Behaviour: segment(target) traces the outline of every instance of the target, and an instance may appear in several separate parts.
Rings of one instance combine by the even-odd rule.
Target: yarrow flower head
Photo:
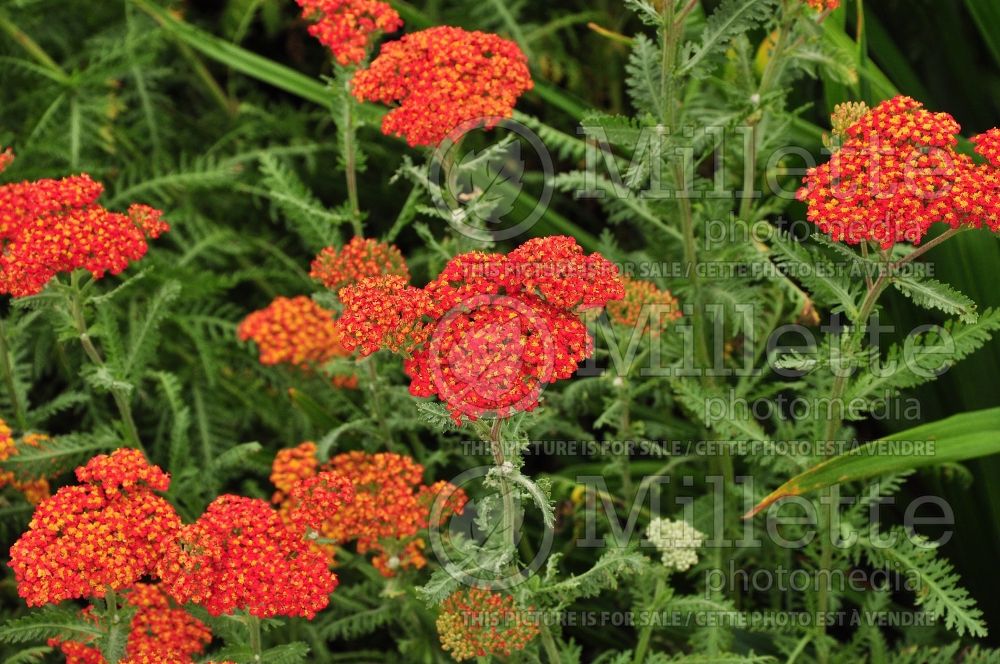
[[[341,336],[334,318],[334,313],[325,309],[306,296],[299,296],[292,298],[278,297],[266,308],[250,314],[238,327],[238,336],[242,341],[253,340],[259,348],[261,363],[265,365],[289,364],[306,369],[349,354],[341,343]]]
[[[383,575],[389,577],[406,568],[419,569],[427,563],[423,555],[424,541],[417,535],[428,527],[437,526],[453,514],[461,514],[468,498],[462,490],[447,482],[438,482],[428,486],[422,483],[424,468],[411,458],[393,453],[370,454],[354,450],[335,456],[311,474],[306,474],[286,495],[279,491],[276,498],[287,521],[297,528],[308,528],[324,539],[339,543],[356,542],[358,553],[375,553],[372,563]],[[310,442],[293,448],[296,459],[316,449]],[[279,454],[275,459],[274,470],[287,466],[288,455]],[[343,502],[338,509],[331,509],[331,503]],[[332,551],[326,548],[326,554],[332,558]],[[312,464],[302,464],[303,470]]]
[[[159,468],[148,464],[136,450],[119,450],[111,455],[99,457],[76,471],[82,484],[64,487],[38,505],[26,533],[11,547],[10,560],[20,594],[30,607],[71,599],[104,596],[107,587],[117,590],[129,588],[142,578],[152,573],[164,549],[174,539],[181,525],[179,517],[171,505],[153,491],[165,490],[169,481]]]
[[[171,606],[171,599],[164,594],[158,585],[139,583],[126,594],[126,603],[136,609],[130,625],[123,663],[137,664],[159,662],[169,662],[173,664],[187,664],[195,661],[194,656],[201,654],[212,638],[211,632],[205,624],[182,609]],[[62,641],[52,638],[48,645],[58,648],[66,657],[67,664],[105,664],[106,660],[96,646],[76,641]]]
[[[353,94],[360,101],[373,101],[398,105],[385,116],[382,125],[383,134],[403,136],[411,146],[435,146],[454,130],[473,121],[491,129],[500,119],[510,117],[518,98],[533,86],[525,55],[516,44],[493,34],[466,31],[457,27],[441,26],[405,35],[399,40],[385,44],[368,69],[358,71],[353,80]]]
[[[686,571],[698,562],[697,550],[706,538],[704,534],[684,521],[661,518],[653,518],[646,530],[646,538],[652,542],[660,552],[662,564],[667,568],[679,571]]]
[[[271,502],[282,503],[295,486],[300,481],[317,475],[320,460],[316,457],[317,447],[314,442],[309,441],[292,448],[286,448],[278,451],[272,465],[270,480],[277,490],[273,497]]]
[[[593,344],[578,310],[600,306],[624,296],[624,288],[615,266],[598,254],[587,256],[571,237],[557,236],[531,240],[507,255],[473,252],[454,257],[435,280],[422,289],[410,287],[397,277],[364,282],[340,291],[345,310],[341,318],[348,346],[361,346],[363,355],[385,348],[410,354],[403,367],[411,379],[410,394],[422,397],[436,396],[444,402],[457,422],[464,417],[474,420],[489,412],[502,416],[536,408],[543,386],[572,376],[580,362],[593,352]]]
[[[50,496],[50,489],[48,481],[45,477],[28,478],[24,479],[20,478],[12,471],[0,471],[0,488],[10,486],[23,493],[26,500],[35,506]],[[18,446],[7,423],[0,418],[0,463],[18,454]],[[28,433],[23,436],[20,444],[28,447],[41,448],[50,438],[44,434]]]
[[[157,211],[147,206],[133,205],[128,215],[109,211],[96,203],[104,188],[85,174],[56,180],[46,179],[0,185],[0,293],[21,297],[37,294],[58,274],[86,268],[96,278],[122,272],[131,262],[141,259],[148,250],[147,237],[155,238],[169,229]]]
[[[676,298],[667,290],[660,290],[652,282],[628,278],[624,278],[624,299],[607,302],[606,309],[609,317],[614,323],[633,328],[643,321],[643,332],[656,336],[682,315]]]
[[[985,224],[994,231],[1000,229],[1000,172],[991,164],[977,165],[967,156],[956,153],[958,124],[951,115],[926,111],[919,102],[901,96],[883,102],[847,129],[844,143],[828,162],[810,170],[797,196],[808,204],[807,218],[834,239],[851,244],[874,242],[886,249],[899,242],[919,243],[934,222],[944,222],[955,228],[963,225],[977,227]],[[979,142],[988,150],[992,140],[988,138]]]
[[[523,609],[518,607],[513,596],[494,592],[481,588],[472,588],[455,592],[442,602],[436,624],[442,648],[458,661],[494,655],[507,656],[516,651],[523,650],[529,642],[539,634],[539,625],[532,615],[533,608]]]
[[[337,585],[337,578],[329,571],[326,558],[311,548],[299,530],[292,529],[266,501],[224,494],[212,502],[201,517],[192,524],[185,526],[167,546],[156,570],[165,591],[182,603],[192,602],[201,605],[211,614],[217,616],[245,610],[255,617],[296,616],[311,619],[328,604],[330,594]]]
[[[976,152],[985,157],[989,164],[996,168],[1000,168],[1000,128],[993,128],[982,134],[973,137],[971,141],[975,146]]]
[[[385,348],[395,352],[407,353],[426,339],[427,331],[423,318],[430,309],[430,301],[427,293],[421,289],[410,286],[405,278],[398,276],[366,277],[354,285],[340,289],[339,298],[344,306],[344,310],[338,322],[343,335],[342,343],[348,351],[359,349],[363,357]]]
[[[355,494],[354,485],[350,479],[336,472],[325,471],[303,480],[295,484],[290,493],[288,503],[288,511],[291,523],[302,529],[303,533],[310,531],[317,531],[325,521],[334,515],[343,506],[353,502]]]
[[[404,24],[396,11],[387,3],[376,0],[297,0],[304,18],[314,22],[308,29],[309,33],[329,49],[339,64],[344,65],[359,64],[366,56],[370,44],[379,34],[396,32]]]
[[[119,491],[130,492],[143,487],[158,491],[166,491],[169,487],[169,476],[157,466],[150,465],[140,450],[124,448],[115,451],[110,455],[99,455],[94,457],[83,466],[76,469],[75,473],[79,482],[98,484],[107,492]]]
[[[342,248],[330,247],[323,249],[312,263],[310,276],[320,282],[327,288],[335,292],[368,277],[393,276],[401,277],[408,281],[410,277],[408,268],[400,251],[396,246],[373,239],[355,237]]]

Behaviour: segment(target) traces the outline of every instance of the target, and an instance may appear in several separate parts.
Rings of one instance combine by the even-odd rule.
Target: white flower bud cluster
[[[684,521],[659,518],[654,518],[646,529],[646,538],[654,543],[657,548],[661,553],[662,563],[665,567],[679,571],[685,571],[691,568],[698,560],[697,550],[706,538],[704,534]]]

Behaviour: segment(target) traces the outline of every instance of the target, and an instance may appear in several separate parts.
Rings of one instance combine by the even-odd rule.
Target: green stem
[[[509,539],[516,551],[515,529],[514,524],[515,520],[513,490],[512,484],[504,472],[504,466],[507,461],[503,447],[502,432],[503,418],[497,416],[490,430],[490,439],[491,449],[495,464],[500,471],[500,486],[502,502],[502,525],[503,531]]]
[[[93,364],[99,368],[103,368],[107,365],[89,334],[84,314],[84,308],[81,290],[79,286],[78,273],[74,272],[71,276],[71,293],[69,299],[69,310],[82,347],[85,353]],[[118,387],[110,389],[124,427],[127,445],[145,452],[132,413],[127,393]]]
[[[248,613],[245,617],[249,638],[249,646],[255,662],[262,662],[262,643],[260,622],[259,618]]]
[[[819,509],[820,555],[818,571],[830,570],[833,562],[833,535],[832,528],[834,504],[830,500],[825,502],[821,501]],[[829,400],[832,415],[827,422],[823,437],[820,442],[831,441],[843,423],[843,408],[839,405],[846,389],[848,373],[842,367],[835,377]],[[830,607],[830,589],[822,581],[818,586],[817,595],[816,648],[819,664],[828,663],[828,650],[825,646],[826,625],[824,618]],[[869,290],[860,310],[857,325],[865,328],[880,296],[891,283],[887,274],[882,274]],[[844,351],[849,358],[853,354],[856,345],[863,335],[852,334]]]
[[[631,414],[630,410],[631,396],[628,386],[627,370],[626,376],[619,378],[622,382],[618,389],[618,399],[620,414],[618,433],[619,443],[623,449],[619,461],[621,465],[621,472],[624,496],[628,497],[632,495],[633,484],[630,466],[631,456],[627,446],[631,428]]]
[[[364,229],[362,224],[358,190],[357,173],[356,140],[354,110],[355,100],[348,89],[344,104],[344,141],[345,163],[345,176],[354,235],[358,237],[363,237]]]
[[[28,426],[25,407],[20,398],[16,385],[14,370],[14,362],[6,331],[6,322],[0,317],[0,361],[2,365],[3,375],[10,398],[15,420],[19,429],[20,433],[24,433]]]
[[[385,443],[391,449],[394,445],[394,441],[385,416],[383,412],[381,400],[381,389],[374,358],[374,355],[364,362],[368,376],[369,390],[371,397],[372,410]]]
[[[117,664],[124,655],[129,625],[123,621],[119,613],[118,599],[115,590],[110,587],[106,587],[105,599],[109,623],[107,640],[103,643],[102,654],[105,660],[110,664]]]
[[[633,664],[642,664],[646,657],[649,647],[654,620],[647,620],[640,632],[639,638],[632,661]],[[666,587],[662,574],[657,580],[654,592],[652,606],[658,607]]]
[[[884,264],[885,268],[869,289],[860,309],[856,324],[864,329],[877,304],[878,300],[891,283],[893,274],[902,266],[918,258],[937,246],[960,233],[963,229],[950,229],[933,240],[928,242],[896,262]],[[827,421],[823,434],[822,442],[833,440],[843,423],[843,409],[839,404],[847,388],[849,371],[842,370],[835,376],[830,395],[832,415]],[[821,504],[819,512],[820,550],[819,570],[829,569],[832,564],[833,555],[832,526],[834,505],[831,500]],[[821,620],[817,620],[817,632],[816,646],[819,663],[824,664],[828,661],[828,654],[822,643],[827,630]],[[829,610],[830,601],[829,590],[824,584],[820,584],[817,593],[817,611],[820,617]],[[852,334],[843,352],[850,358],[864,334]]]
[[[562,661],[556,643],[548,626],[543,619],[540,623],[540,633],[542,645],[550,662],[554,664],[558,664]]]
[[[741,222],[750,223],[749,217],[754,201],[754,191],[756,180],[757,143],[759,138],[760,117],[750,121],[750,137],[745,156],[743,189],[738,218]]]

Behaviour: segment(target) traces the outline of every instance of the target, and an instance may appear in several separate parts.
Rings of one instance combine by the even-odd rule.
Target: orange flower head
[[[194,656],[202,653],[212,638],[211,632],[205,624],[182,609],[174,607],[158,585],[141,583],[130,590],[126,597],[127,603],[136,609],[131,622],[126,644],[125,657],[121,662],[134,664],[168,662],[172,664],[189,664],[195,661]],[[99,649],[87,643],[50,639],[49,645],[62,651],[68,664],[107,664]],[[83,614],[92,617],[94,607],[90,606]]]
[[[272,500],[276,503],[282,503],[298,482],[316,475],[320,463],[316,457],[317,447],[314,442],[309,441],[302,443],[296,447],[279,450],[273,462],[270,480],[277,490]]]
[[[532,610],[518,607],[513,596],[494,592],[481,588],[472,588],[455,592],[443,601],[436,623],[442,648],[450,653],[455,660],[460,661],[493,655],[510,656],[513,652],[521,650],[540,632],[537,621],[532,618]]]
[[[108,211],[96,202],[104,188],[85,174],[58,180],[45,179],[0,185],[0,293],[21,297],[37,294],[58,274],[86,268],[97,280],[108,274],[119,274],[133,261],[141,259],[148,250],[147,237],[157,237],[169,228],[160,218],[160,213],[147,206],[134,205],[128,215]]]
[[[108,455],[99,455],[94,457],[83,466],[76,469],[75,474],[79,482],[98,484],[109,494],[117,490],[126,493],[144,486],[156,491],[167,491],[170,481],[168,474],[158,467],[149,463],[141,451],[128,448],[121,448]]]
[[[318,531],[323,522],[335,515],[343,505],[351,503],[354,499],[354,485],[350,479],[336,472],[324,471],[315,476],[299,481],[292,489],[288,501],[289,521],[304,531]]]
[[[503,118],[510,118],[518,98],[533,86],[525,55],[516,44],[493,34],[467,31],[457,27],[440,26],[405,35],[401,39],[385,44],[368,69],[360,70],[353,79],[353,94],[360,101],[375,101],[387,104],[399,104],[383,118],[382,129],[384,134],[405,137],[411,146],[435,146],[454,130],[473,122],[491,129]]]
[[[289,364],[305,369],[348,354],[341,342],[341,334],[334,320],[334,313],[323,308],[304,295],[292,298],[278,297],[267,308],[252,313],[240,324],[237,331],[239,339],[243,341],[252,340],[258,345],[260,361],[263,365]]]
[[[622,326],[635,327],[642,320],[646,321],[642,332],[656,336],[682,315],[676,298],[667,290],[661,290],[654,284],[648,281],[624,278],[624,299],[610,302],[606,306],[610,320]],[[649,307],[648,316],[643,311]]]
[[[181,603],[191,602],[201,605],[212,615],[226,615],[243,610],[262,619],[280,615],[312,618],[328,604],[330,595],[337,585],[337,577],[330,572],[324,555],[311,547],[298,530],[290,527],[266,501],[224,494],[212,502],[201,517],[192,524],[183,527],[177,537],[168,544],[156,570],[164,590]]]
[[[344,65],[359,64],[366,56],[370,44],[379,34],[396,32],[402,27],[403,22],[396,11],[387,3],[376,0],[297,0],[304,18],[314,22],[308,29],[309,33],[329,49],[339,64]]]
[[[363,357],[385,348],[397,352],[405,353],[425,340],[427,331],[423,318],[431,307],[427,293],[421,289],[410,286],[405,278],[398,276],[367,277],[357,283],[340,290],[339,297],[345,308],[339,321],[343,336],[344,347],[351,351],[358,349]]]
[[[301,529],[303,525],[323,538],[340,543],[356,541],[358,553],[374,552],[373,564],[386,576],[392,576],[403,569],[424,567],[423,539],[418,536],[421,530],[439,526],[453,514],[461,514],[467,501],[464,491],[447,482],[438,482],[429,486],[422,485],[423,467],[411,458],[393,453],[371,454],[355,451],[337,455],[321,466],[321,473],[299,481],[281,507],[289,523]],[[325,555],[332,558],[332,552],[326,549]]]
[[[23,480],[19,480],[13,471],[0,471],[0,488],[10,486],[23,493],[26,500],[33,505],[37,505],[50,496],[50,488],[47,478],[41,477]],[[4,421],[0,419],[0,461],[4,461],[17,454],[18,450],[9,428]],[[39,448],[50,439],[47,435],[35,433],[26,433],[23,437],[21,443],[26,446]]]
[[[944,222],[955,228],[963,225],[977,227],[984,224],[996,232],[1000,226],[1000,180],[997,169],[990,164],[977,166],[968,156],[957,153],[955,148],[960,127],[953,117],[945,113],[931,113],[915,100],[900,96],[883,102],[847,129],[844,143],[828,162],[809,171],[797,196],[808,204],[807,218],[835,240],[853,244],[872,241],[886,250],[899,242],[920,243],[933,223]],[[990,150],[991,138],[980,139],[980,149]]]
[[[599,254],[586,255],[574,239],[563,235],[530,240],[508,255],[472,252],[454,257],[438,277],[423,289],[427,301],[420,326],[422,342],[408,348],[411,355],[403,366],[411,380],[410,393],[420,397],[436,396],[446,405],[456,422],[477,419],[488,413],[504,416],[537,408],[543,387],[572,376],[579,363],[591,355],[594,347],[579,310],[601,306],[624,297],[624,287],[615,266]],[[364,320],[384,299],[371,298],[371,302],[345,302],[344,316]]]
[[[1000,128],[993,128],[982,134],[973,137],[971,141],[975,146],[976,152],[983,156],[993,167],[1000,168]]]
[[[367,277],[396,276],[409,280],[410,275],[403,256],[397,247],[371,239],[355,237],[342,248],[328,247],[322,250],[312,263],[310,276],[320,282],[327,288],[336,292]]]
[[[142,578],[152,573],[164,550],[174,539],[181,525],[180,519],[171,505],[153,492],[153,485],[166,489],[166,476],[154,466],[140,466],[131,455],[113,454],[76,471],[88,483],[64,487],[38,505],[27,530],[11,549],[9,566],[13,569],[18,591],[30,607],[72,599],[104,596],[107,586],[117,590],[129,588]],[[151,478],[150,484],[138,479],[140,475]]]

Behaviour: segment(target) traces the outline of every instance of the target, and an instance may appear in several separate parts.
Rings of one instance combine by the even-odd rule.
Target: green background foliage
[[[246,314],[279,296],[315,292],[306,268],[318,249],[341,240],[350,230],[337,136],[343,81],[336,79],[325,50],[308,36],[293,1],[227,0],[162,4],[156,0],[4,0],[0,7],[0,145],[12,145],[19,157],[4,177],[27,179],[85,171],[106,184],[105,204],[120,208],[136,200],[162,208],[175,227],[131,273],[143,272],[141,281],[106,296],[117,302],[91,321],[118,379],[127,381],[153,459],[175,475],[170,497],[191,520],[224,489],[268,498],[268,467],[275,451],[326,432],[322,449],[380,449],[388,431],[410,431],[407,443],[430,470],[455,468],[453,455],[425,433],[426,420],[409,397],[396,364],[378,359],[381,411],[374,418],[358,395],[329,390],[323,379],[260,366],[252,349],[236,341],[235,326]],[[899,91],[957,117],[967,137],[996,125],[1000,114],[1000,9],[994,0],[847,0],[822,29],[858,78],[838,76],[835,67],[820,68],[818,78],[796,78],[786,104],[803,112],[787,129],[787,141],[819,153],[830,110],[840,101],[861,99],[873,104]],[[412,29],[445,23],[498,32],[517,41],[529,57],[537,87],[517,106],[558,155],[558,172],[580,167],[577,125],[594,108],[610,115],[631,115],[629,38],[643,28],[635,13],[616,0],[504,1],[430,0],[392,3]],[[97,378],[85,383],[75,371],[82,358],[44,308],[20,307],[9,311],[10,337],[30,427],[58,434],[91,431],[62,439],[58,463],[65,469],[109,445],[110,400],[87,395],[102,388]],[[1000,621],[1000,595],[994,592],[994,566],[1000,552],[1000,457],[970,462],[971,478],[950,468],[920,474],[907,489],[943,494],[956,509],[956,537],[944,549],[992,625]],[[421,283],[433,276],[453,249],[415,205],[418,189],[409,179],[392,177],[403,165],[404,144],[377,133],[378,109],[365,107],[360,195],[370,234],[394,237]],[[932,384],[916,388],[925,421],[1000,405],[1000,345],[990,342]],[[969,233],[933,251],[938,278],[972,297],[982,310],[1000,306],[1000,291],[994,285],[1000,242],[988,233]],[[614,245],[622,256],[644,249],[646,234],[620,232],[621,214],[559,194],[531,234],[569,233],[590,250]],[[318,650],[323,639],[357,639],[363,649],[381,645],[369,635],[393,618],[359,587],[343,586],[336,595],[349,610],[305,638]],[[928,320],[928,314],[898,295],[887,303],[888,316],[904,331]],[[585,652],[624,648],[607,632],[579,630],[572,633]],[[23,505],[2,506],[5,542],[11,542],[31,514]],[[590,386],[563,392],[568,421],[541,422],[555,431],[581,430],[569,415]],[[2,589],[6,610],[17,606],[11,577],[5,574]],[[433,630],[431,614],[414,608],[415,629]],[[563,468],[541,465],[570,477],[589,468],[585,461]],[[890,426],[861,425],[869,439],[890,433]],[[755,50],[765,34],[751,31],[748,44]],[[413,643],[412,657],[430,657]],[[4,395],[0,412],[11,412]]]

